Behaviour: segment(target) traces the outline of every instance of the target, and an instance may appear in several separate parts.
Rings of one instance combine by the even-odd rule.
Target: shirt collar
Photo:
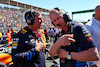
[[[93,20],[95,23],[99,25],[100,28],[100,22],[94,18],[93,19]]]

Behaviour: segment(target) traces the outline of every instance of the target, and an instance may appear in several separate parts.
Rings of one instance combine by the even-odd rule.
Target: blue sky
[[[72,17],[72,13],[71,15],[72,12],[85,10],[94,9],[99,3],[100,5],[100,0],[15,0],[17,1],[29,4],[40,7],[45,8],[50,10],[51,9],[55,7],[59,7],[63,9],[67,12],[68,12],[68,13],[71,19]],[[87,21],[87,20],[92,18],[92,14],[95,12],[92,12],[88,13],[84,13],[78,14],[74,14],[73,17],[74,20],[83,21]]]

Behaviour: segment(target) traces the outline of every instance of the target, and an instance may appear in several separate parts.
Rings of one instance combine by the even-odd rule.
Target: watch
[[[70,50],[68,55],[67,53],[67,59],[71,60],[71,54]]]

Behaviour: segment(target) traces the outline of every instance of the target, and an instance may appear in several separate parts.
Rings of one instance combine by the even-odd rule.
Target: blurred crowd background
[[[18,10],[14,8],[10,8],[10,11],[9,8],[5,7],[1,7],[0,5],[0,43],[3,44],[8,43],[12,43],[12,40],[13,36],[17,33],[27,25],[24,18],[25,11],[23,10]],[[54,27],[51,23],[51,21],[49,17],[49,15],[43,14],[42,13],[43,19],[44,22],[41,24],[42,33],[44,33],[46,37],[46,41],[47,40],[49,39],[51,42],[50,37],[54,38],[52,40],[52,42],[56,41],[54,40],[58,38],[54,37],[57,35],[58,37],[58,33],[62,30],[58,30],[60,29]]]

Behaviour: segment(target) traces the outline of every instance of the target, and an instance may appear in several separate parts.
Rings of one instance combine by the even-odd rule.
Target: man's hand
[[[71,38],[73,38],[73,35],[70,35],[66,34],[62,36],[55,42],[60,46],[68,46],[72,43],[70,42],[75,42],[75,40]]]
[[[71,38],[73,38],[73,35],[67,35],[69,34],[61,36],[52,46],[51,45],[50,52],[51,56],[55,56],[58,52],[59,54],[59,51],[62,45],[63,46],[69,46],[71,42],[75,42],[75,40]]]
[[[38,53],[43,47],[43,43],[39,41],[36,40],[35,43],[35,47],[37,51],[38,49]]]

